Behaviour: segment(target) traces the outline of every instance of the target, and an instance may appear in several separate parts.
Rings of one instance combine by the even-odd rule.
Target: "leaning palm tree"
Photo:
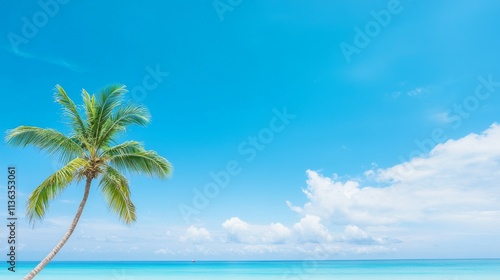
[[[62,105],[64,116],[67,120],[72,131],[66,135],[55,130],[30,126],[20,126],[7,132],[6,142],[14,146],[24,147],[29,145],[34,146],[52,156],[56,156],[64,166],[49,177],[30,194],[27,203],[27,216],[31,223],[44,218],[50,202],[72,183],[85,182],[82,199],[75,216],[68,230],[52,251],[29,273],[22,279],[33,279],[55,256],[71,236],[76,227],[88,198],[94,178],[99,181],[98,188],[108,203],[111,210],[117,214],[124,223],[130,224],[136,221],[135,205],[131,202],[129,184],[123,173],[142,174],[164,178],[168,177],[171,172],[171,166],[167,160],[153,151],[146,150],[141,143],[134,141],[127,141],[117,145],[116,138],[130,125],[146,126],[150,120],[150,115],[146,107],[131,103],[124,103],[125,87],[116,85],[104,88],[99,95],[91,95],[86,91],[82,89],[83,107],[77,107],[61,86],[57,85],[55,95],[56,102]]]

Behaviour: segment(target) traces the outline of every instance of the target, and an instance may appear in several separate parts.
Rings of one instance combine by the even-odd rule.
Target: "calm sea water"
[[[37,276],[36,280],[54,280],[65,279],[78,280],[82,279],[99,280],[152,280],[161,279],[196,280],[227,279],[258,280],[284,279],[297,280],[315,279],[362,280],[400,280],[466,280],[500,279],[500,260],[377,260],[375,261],[283,261],[221,262],[63,262],[53,262]],[[17,272],[13,273],[8,271],[6,266],[2,265],[0,273],[0,279],[21,279],[36,263],[24,262],[18,264]]]

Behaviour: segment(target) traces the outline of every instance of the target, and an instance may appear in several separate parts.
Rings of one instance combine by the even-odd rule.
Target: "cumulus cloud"
[[[249,224],[243,221],[237,217],[233,217],[223,222],[222,226],[226,231],[228,235],[229,239],[233,241],[247,243],[252,243],[256,242],[256,238],[249,232],[250,226]]]
[[[399,242],[398,240],[384,237],[375,237],[358,227],[353,225],[349,225],[345,227],[344,231],[339,232],[334,235],[330,229],[322,223],[322,219],[317,216],[307,214],[290,228],[279,223],[275,223],[268,225],[256,225],[250,224],[236,217],[227,220],[222,224],[228,236],[227,242],[221,246],[227,245],[231,246],[227,251],[235,254],[247,256],[252,255],[269,255],[276,254],[284,256],[308,257],[312,257],[319,260],[324,259],[328,259],[335,255],[356,254],[384,253],[392,250],[391,245]]]
[[[344,237],[346,241],[358,244],[372,244],[377,243],[374,239],[370,237],[367,233],[358,227],[353,225],[347,225],[345,229],[345,235]]]
[[[322,250],[328,254],[362,254],[392,252],[395,247],[410,246],[416,242],[425,242],[432,247],[431,242],[439,244],[447,241],[442,237],[435,237],[446,233],[464,236],[473,236],[481,232],[486,235],[500,232],[500,188],[500,125],[495,124],[480,134],[471,134],[456,140],[450,140],[435,147],[426,154],[388,168],[380,168],[375,164],[358,179],[341,180],[338,175],[325,176],[316,171],[307,170],[307,186],[302,190],[308,201],[300,207],[287,201],[289,208],[300,215],[299,221],[289,228],[282,224],[260,225],[252,225],[236,217],[227,220],[222,225],[230,241],[250,245],[247,249],[240,247],[243,252],[250,250],[254,252],[270,250],[280,250],[279,246],[258,246],[281,243],[291,244],[296,248],[302,248],[304,252]]]
[[[292,234],[291,230],[282,224],[280,223],[273,223],[266,227],[263,233],[262,240],[265,243],[272,243],[276,244],[281,243],[285,243],[288,241]]]
[[[273,223],[269,225],[251,225],[237,217],[233,217],[230,219],[225,221],[222,225],[223,229],[225,230],[230,241],[253,244],[257,243],[272,244],[286,243],[292,235],[292,231],[281,223]]]
[[[332,236],[330,234],[328,230],[321,222],[321,218],[317,216],[311,215],[306,215],[297,223],[293,227],[298,234],[300,241],[305,242],[310,242],[317,243],[328,242],[332,240]]]
[[[364,230],[354,225],[347,225],[344,230],[344,234],[341,240],[342,240],[350,244],[359,245],[388,245],[392,244],[401,243],[401,241],[397,239],[388,237],[373,237]]]
[[[360,192],[359,183],[354,181],[348,181],[344,183],[337,181],[336,176],[332,178],[325,177],[314,171],[308,170],[306,172],[308,177],[307,184],[307,188],[303,190],[303,192],[309,200],[303,207],[293,206],[291,202],[286,201],[291,210],[301,214],[317,216],[326,220],[331,220],[333,217],[339,223],[347,223],[347,222],[344,216],[348,213],[352,205],[351,204],[352,199]]]
[[[180,240],[184,242],[189,241],[195,243],[199,243],[212,240],[211,239],[211,235],[207,229],[202,227],[198,228],[194,226],[190,226],[186,231],[186,234],[180,237]]]
[[[303,190],[309,201],[301,208],[288,203],[292,210],[299,213],[318,216],[325,222],[342,225],[394,225],[401,223],[455,222],[463,225],[472,223],[490,226],[493,221],[500,222],[500,184],[500,134],[500,126],[496,124],[480,134],[472,134],[457,140],[450,140],[437,146],[426,156],[414,158],[408,161],[386,169],[375,169],[364,173],[370,178],[365,178],[364,185],[354,180],[340,181],[334,175],[331,179],[311,170],[307,171],[307,188]],[[385,185],[385,187],[373,187],[368,183],[371,178],[374,185]]]

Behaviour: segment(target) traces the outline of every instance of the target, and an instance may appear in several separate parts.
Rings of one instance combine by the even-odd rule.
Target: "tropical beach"
[[[500,266],[498,260],[393,260],[359,261],[255,261],[245,262],[215,261],[194,263],[190,262],[56,262],[50,265],[38,279],[51,279],[55,280],[71,278],[79,280],[91,277],[96,280],[147,279],[188,279],[192,280],[203,279],[242,279],[246,280],[299,279],[330,279],[351,280],[364,279],[373,280],[388,279],[392,280],[403,279],[417,280],[424,279],[438,280],[451,279],[469,280],[476,279],[497,279],[500,275]],[[35,263],[22,264],[22,271],[28,271]],[[2,279],[18,279],[1,272]]]
[[[0,130],[4,132],[0,153],[0,256],[0,279],[116,279],[212,279],[469,280],[500,279],[500,63],[500,40],[497,34],[499,2],[487,0],[458,3],[397,0],[314,2],[218,0],[201,3],[147,2],[79,2],[63,0],[41,0],[29,3],[9,1],[2,4],[0,84],[3,91]]]

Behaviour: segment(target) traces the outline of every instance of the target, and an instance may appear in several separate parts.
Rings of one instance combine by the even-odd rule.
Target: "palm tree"
[[[136,221],[136,211],[130,197],[129,183],[123,173],[138,174],[167,178],[171,173],[172,169],[170,163],[154,151],[145,150],[141,143],[134,141],[128,141],[118,144],[114,141],[130,125],[146,126],[150,121],[150,116],[146,107],[131,103],[124,103],[125,86],[114,85],[104,88],[97,97],[82,89],[83,107],[77,107],[61,86],[56,85],[55,99],[63,108],[64,117],[68,120],[71,131],[70,135],[66,135],[55,130],[30,126],[20,126],[7,132],[6,142],[14,146],[24,147],[29,145],[34,146],[52,156],[56,156],[64,166],[49,177],[30,194],[27,203],[27,215],[31,223],[43,219],[48,209],[49,202],[56,197],[72,183],[85,181],[83,196],[75,216],[68,230],[61,240],[49,254],[29,273],[22,279],[33,279],[54,257],[69,239],[76,227],[88,198],[93,179],[99,180],[98,188],[106,200],[111,210],[116,213],[125,224],[130,224]]]

